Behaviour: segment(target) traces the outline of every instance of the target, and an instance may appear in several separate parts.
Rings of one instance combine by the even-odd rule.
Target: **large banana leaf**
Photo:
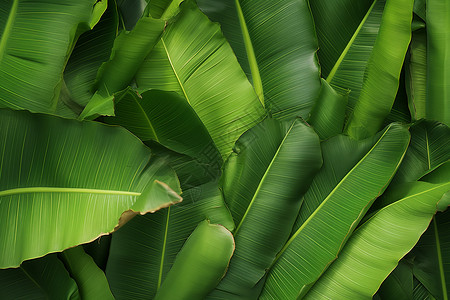
[[[364,25],[361,23],[368,12],[373,0],[363,0],[359,1],[347,0],[334,1],[324,0],[309,1],[315,25],[317,34],[319,49],[318,54],[322,76],[326,78],[337,61],[352,38],[356,31],[359,31],[363,28],[357,28]]]
[[[426,33],[425,28],[412,32],[412,38],[409,53],[409,57],[406,61],[406,70],[407,74],[406,79],[408,97],[410,112],[414,120],[418,120],[426,116],[426,105],[427,94],[426,90],[427,72],[426,73],[427,63]]]
[[[357,139],[368,137],[372,135],[378,131],[391,110],[399,85],[399,77],[411,37],[411,25],[414,0],[399,0],[395,1],[387,1],[381,21],[380,30],[368,63],[360,96],[350,117],[345,131],[351,136]]]
[[[345,113],[348,100],[348,96],[347,94],[343,96],[337,93],[325,80],[321,79],[322,83],[321,89],[317,100],[312,110],[308,121],[322,140],[327,139],[336,135],[342,133],[344,127]]]
[[[17,0],[0,1],[0,107],[7,107],[68,116],[74,116],[70,109],[58,101],[64,67],[71,52],[78,35],[94,26],[106,8],[107,1],[84,0],[74,1],[69,5],[64,1],[36,0],[31,1]]]
[[[231,152],[233,144],[243,132],[261,120],[264,113],[263,107],[250,84],[241,69],[230,47],[220,32],[220,27],[207,19],[198,9],[192,1],[188,1],[181,4],[181,11],[176,21],[166,27],[166,30],[159,43],[149,55],[136,75],[136,83],[140,89],[151,88],[172,91],[176,91],[185,97],[186,101],[191,105],[209,132],[216,146],[224,159]]]
[[[419,242],[412,252],[414,259],[414,266],[413,270],[414,274],[418,279],[436,299],[448,299],[448,291],[450,291],[450,212],[448,209],[446,212],[437,214],[430,225],[428,229],[421,238]]]
[[[87,104],[93,95],[95,82],[98,70],[102,63],[109,60],[114,41],[118,30],[118,14],[116,4],[114,0],[109,0],[108,8],[96,26],[91,30],[81,35],[77,42],[64,70],[64,82],[65,86],[63,85],[60,97],[67,97],[71,103],[74,102],[78,104],[78,113],[81,113],[82,108]],[[68,102],[64,98],[63,101]]]
[[[85,253],[82,246],[77,247],[68,249],[62,252],[61,256],[71,276],[76,282],[78,286],[80,295],[82,299],[91,300],[101,299],[110,300],[115,300],[111,292],[105,275],[103,271],[99,269],[91,257]]]
[[[427,24],[426,22],[427,38],[427,90],[426,113],[427,119],[436,120],[450,126],[450,83],[447,79],[450,75],[450,1],[446,0],[427,0],[426,3]]]
[[[422,120],[413,125],[410,130],[411,134],[411,142],[404,159],[396,175],[393,180],[393,183],[402,182],[410,182],[418,180],[444,163],[450,160],[450,128],[444,124],[434,121]]]
[[[222,159],[209,134],[205,127],[195,112],[182,96],[174,92],[168,92],[156,90],[152,90],[139,94],[129,88],[118,95],[115,106],[115,117],[109,117],[104,119],[107,123],[120,125],[128,129],[143,141],[153,140],[174,151],[193,157],[206,164],[222,164]]]
[[[283,123],[273,119],[267,119],[244,134],[237,142],[235,148],[236,152],[232,153],[224,167],[223,184],[223,189],[225,200],[230,208],[234,219],[237,225],[234,235],[236,242],[236,251],[230,263],[230,267],[225,277],[217,287],[221,294],[226,291],[231,295],[243,295],[259,282],[288,238],[301,204],[301,199],[322,163],[319,140],[316,134],[299,119]],[[215,294],[211,293],[210,297],[214,298]]]
[[[268,2],[245,0],[200,0],[198,2],[200,7],[211,19],[220,23],[225,36],[229,41],[243,68],[251,77],[255,90],[259,98],[272,113],[275,118],[286,119],[301,116],[306,119],[313,105],[320,88],[319,70],[315,53],[318,47],[312,17],[307,0],[266,1]]]
[[[107,269],[107,275],[114,296],[119,299],[148,299],[154,296],[164,280],[183,244],[198,224],[206,218],[213,223],[221,224],[231,230],[235,227],[231,217],[224,204],[223,199],[216,183],[212,182],[184,191],[183,196],[183,202],[178,205],[159,211],[154,214],[136,217],[113,235]]]
[[[350,38],[332,67],[326,78],[327,82],[334,88],[342,94],[349,93],[348,106],[349,110],[352,110],[360,94],[362,88],[365,71],[377,37],[385,4],[385,0],[375,0],[367,10],[364,17],[359,24],[354,30]],[[339,44],[340,39],[336,39],[337,36],[330,27],[320,27],[322,32],[319,36],[323,35],[330,39],[330,44]],[[333,11],[338,8],[331,6],[333,3],[339,3],[342,1],[322,1],[323,4],[331,7],[326,11]],[[351,1],[351,7],[360,2]],[[346,18],[344,25],[347,24],[351,18]],[[345,11],[351,9],[346,7],[339,9]],[[312,7],[316,6],[313,3]],[[342,28],[343,32],[346,29]]]
[[[0,298],[5,300],[14,299],[81,299],[76,282],[71,278],[62,261],[58,259],[57,254],[50,254],[46,256],[35,260],[23,262],[19,268],[0,270]]]
[[[439,210],[445,210],[450,204],[450,193],[442,195],[450,190],[450,183],[438,184],[433,184],[422,182],[407,184],[401,187],[407,190],[405,197],[382,209],[356,230],[347,243],[337,259],[325,272],[308,293],[306,299],[332,299],[341,297],[345,299],[354,299],[369,298],[376,292],[383,281],[395,267],[400,259],[412,249],[428,226],[434,214]]]
[[[306,294],[308,290],[321,275],[337,256],[352,232],[375,198],[383,192],[399,165],[406,151],[409,140],[409,133],[405,127],[397,124],[392,124],[385,129],[377,142],[372,148],[345,176],[326,197],[318,207],[292,236],[280,252],[268,275],[261,299],[292,299]]]
[[[168,300],[177,299],[181,300],[202,299],[217,285],[227,270],[230,259],[233,254],[235,246],[232,234],[225,227],[215,224],[210,224],[209,221],[202,221],[189,237],[178,254],[171,269],[167,275],[165,280],[155,297],[155,300],[167,299]]]
[[[413,299],[414,289],[414,278],[411,263],[404,260],[400,260],[395,270],[391,272],[389,276],[384,280],[377,293],[380,297],[380,299],[387,300],[409,300]]]
[[[0,229],[0,268],[16,267],[24,260],[38,257],[92,240],[99,236],[111,232],[118,224],[126,221],[131,215],[153,211],[181,200],[179,196],[170,187],[179,193],[179,186],[174,172],[161,160],[150,159],[150,151],[135,137],[122,128],[108,126],[92,122],[82,122],[26,112],[1,109],[0,114]]]

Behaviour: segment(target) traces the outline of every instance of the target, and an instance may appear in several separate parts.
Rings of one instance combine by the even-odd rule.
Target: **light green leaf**
[[[273,117],[281,119],[291,119],[299,115],[306,120],[320,89],[320,78],[316,55],[318,47],[312,17],[307,0],[295,0],[262,2],[247,0],[198,0],[200,7],[211,19],[220,23],[225,36],[228,40],[245,72],[250,75],[256,92],[260,99],[271,112]]]
[[[346,107],[348,99],[348,95],[343,96],[337,93],[326,81],[322,79],[322,86],[317,100],[311,112],[311,115],[307,122],[312,125],[312,126],[322,140],[327,139],[343,132]]]
[[[384,120],[388,115],[392,107],[398,89],[400,74],[411,37],[411,30],[412,12],[414,0],[400,0],[398,1],[387,1],[381,21],[380,30],[368,63],[361,92],[352,114],[347,124],[346,131],[353,138],[360,139],[368,137],[376,133],[382,125]]]
[[[107,276],[114,294],[118,298],[148,299],[154,297],[167,275],[184,243],[195,228],[201,221],[208,219],[213,223],[221,224],[231,230],[235,227],[230,214],[226,207],[216,182],[212,182],[183,191],[183,202],[167,209],[161,210],[151,215],[137,216],[113,235],[107,269]]]
[[[326,197],[318,207],[292,236],[280,252],[268,275],[261,299],[290,299],[305,295],[308,290],[321,275],[337,256],[354,229],[374,200],[383,192],[399,165],[406,151],[409,140],[409,133],[405,127],[397,124],[391,124],[386,128],[377,142],[372,148],[345,176]]]
[[[234,233],[236,244],[235,254],[231,260],[228,272],[217,288],[220,293],[227,292],[231,295],[241,295],[242,297],[259,282],[288,238],[301,204],[301,198],[308,188],[315,174],[321,166],[322,162],[319,139],[312,129],[307,126],[299,119],[289,122],[282,122],[272,119],[267,119],[247,132],[236,142],[235,151],[229,158],[224,167],[223,188],[225,199],[231,211],[237,227]],[[210,297],[215,296],[213,291]]]
[[[446,0],[426,0],[426,12],[427,18],[426,22],[427,36],[427,89],[426,118],[438,121],[450,126],[450,82],[446,79],[450,77],[450,20],[449,16],[450,12],[450,1]]]
[[[82,245],[74,248],[68,249],[61,253],[61,257],[68,269],[71,276],[76,282],[78,286],[81,298],[89,300],[93,299],[114,299],[109,287],[106,277],[102,270],[98,268],[93,259],[83,251]]]
[[[329,267],[308,293],[306,299],[332,299],[338,297],[349,299],[369,298],[376,292],[383,281],[396,266],[399,260],[412,249],[428,226],[433,216],[437,210],[445,210],[450,203],[450,194],[442,195],[450,190],[450,183],[436,185],[422,182],[418,182],[413,185],[409,184],[405,185],[405,197],[383,208],[355,231],[339,255],[338,259]]]
[[[234,143],[242,133],[260,121],[264,114],[264,109],[236,60],[230,47],[222,35],[219,26],[209,21],[192,2],[188,1],[181,4],[181,11],[174,23],[168,25],[159,43],[145,60],[136,76],[136,80],[139,90],[152,89],[158,89],[168,91],[175,91],[182,95],[195,111],[206,128],[223,158],[226,158],[231,151]]]
[[[50,254],[44,257],[22,263],[19,268],[15,268],[0,270],[0,299],[80,299],[80,297],[77,284],[70,276],[63,263],[58,259],[57,254]]]
[[[86,0],[76,1],[68,5],[46,0],[25,1],[21,0],[8,0],[0,2],[0,107],[7,107],[15,109],[26,109],[31,111],[62,115],[68,117],[76,117],[74,113],[64,104],[58,101],[62,80],[63,70],[77,38],[82,32],[90,29],[92,18],[98,17],[97,5],[104,7],[105,1]]]
[[[0,268],[16,267],[24,260],[38,257],[93,240],[97,237],[113,231],[115,227],[127,221],[132,215],[154,211],[180,201],[178,181],[174,173],[162,160],[150,159],[150,151],[135,137],[122,128],[108,126],[92,122],[82,122],[20,111],[18,112],[2,109],[0,113],[0,202]]]
[[[234,244],[233,235],[224,227],[220,225],[211,224],[207,221],[203,221],[197,227],[187,240],[178,254],[173,265],[161,287],[155,297],[155,300],[162,299],[184,299],[188,300],[193,299],[203,299],[219,282],[225,273],[234,250]]]

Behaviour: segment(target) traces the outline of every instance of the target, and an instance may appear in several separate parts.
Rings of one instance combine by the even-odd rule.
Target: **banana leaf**
[[[422,20],[426,21],[426,0],[415,0],[414,3],[414,13],[418,15]]]
[[[301,198],[309,186],[316,172],[320,169],[322,162],[319,140],[316,134],[299,119],[289,122],[282,122],[272,119],[267,119],[247,132],[237,141],[234,152],[229,158],[224,167],[224,174],[222,180],[224,196],[232,214],[237,227],[233,234],[236,242],[235,254],[231,260],[228,272],[217,288],[220,294],[226,292],[232,295],[239,295],[243,296],[260,281],[288,238],[301,204]],[[214,291],[209,297],[215,298]]]
[[[118,31],[118,14],[115,0],[109,0],[107,9],[98,23],[93,29],[82,34],[78,40],[64,70],[64,81],[60,97],[67,97],[59,100],[72,104],[72,110],[76,110],[79,114],[93,95],[95,82],[98,70],[102,63],[108,61],[110,57],[112,47]]]
[[[415,286],[413,292],[413,300],[435,300],[435,299],[423,285],[416,279],[414,279]]]
[[[356,32],[362,29],[357,27],[359,27],[365,16],[368,12],[370,7],[374,1],[370,0],[354,1],[350,0],[332,1],[324,0],[314,0],[309,2],[315,25],[317,34],[319,47],[318,54],[322,76],[326,78]]]
[[[411,253],[414,257],[414,264],[413,271],[415,276],[436,299],[448,299],[448,291],[450,291],[450,211],[448,210],[442,213],[438,213],[433,220],[428,229],[421,238],[419,242]]]
[[[147,6],[148,0],[117,0],[117,3],[120,19],[123,29],[131,31],[138,21],[142,16]]]
[[[321,79],[322,85],[318,98],[312,110],[308,121],[322,140],[327,139],[336,135],[342,133],[344,127],[345,113],[348,100],[348,95],[343,96],[339,94],[323,79]]]
[[[450,183],[436,184],[417,182],[413,184],[408,183],[399,188],[405,189],[405,197],[383,208],[355,231],[339,255],[338,259],[330,266],[310,290],[305,299],[332,299],[338,297],[349,299],[371,298],[383,281],[396,266],[399,260],[412,249],[428,226],[435,213],[446,209],[450,204]]]
[[[63,71],[69,56],[79,35],[93,27],[98,21],[106,8],[107,1],[83,0],[74,2],[69,5],[47,0],[35,0],[31,1],[15,0],[8,0],[0,2],[0,107],[7,107],[15,109],[26,109],[31,111],[74,117],[75,113],[69,109],[66,105],[58,100],[62,82]]]
[[[184,300],[197,299],[204,299],[207,294],[217,285],[226,272],[230,258],[233,254],[235,245],[234,244],[233,235],[225,227],[215,224],[211,224],[207,221],[202,221],[189,237],[178,254],[174,263],[165,280],[154,299],[157,300],[165,299],[169,300],[176,299]]]
[[[152,90],[139,94],[129,88],[123,92],[118,94],[115,106],[115,117],[108,117],[103,119],[106,123],[119,125],[123,126],[144,141],[153,140],[176,152],[197,158],[197,160],[206,164],[222,164],[222,159],[209,134],[205,127],[195,112],[182,96],[174,92],[168,92],[156,90]]]
[[[412,38],[410,46],[409,55],[406,61],[406,73],[407,71],[406,81],[410,112],[414,120],[418,120],[426,117],[427,94],[426,90],[427,74],[427,38],[425,28],[412,32]]]
[[[264,114],[263,106],[256,95],[251,85],[242,71],[230,47],[220,32],[220,27],[207,19],[198,9],[192,1],[188,1],[181,4],[181,10],[175,22],[167,26],[164,35],[143,63],[136,76],[136,82],[139,90],[154,89],[169,91],[175,91],[182,95],[192,107],[206,128],[223,158],[227,157],[231,152],[234,143],[242,133],[260,121]]]
[[[440,121],[450,127],[450,83],[447,79],[450,75],[450,1],[446,0],[426,0],[426,12],[427,18],[426,22],[427,38],[427,79],[426,92],[427,96],[426,105],[426,118],[432,120]]]
[[[404,159],[396,175],[393,180],[393,183],[410,182],[418,180],[444,163],[450,160],[450,128],[442,123],[426,120],[421,120],[412,126],[410,130],[411,136],[411,142]]]
[[[242,67],[251,79],[256,92],[259,98],[271,112],[274,117],[280,119],[291,119],[297,116],[307,118],[316,98],[320,88],[320,77],[316,54],[318,47],[314,28],[314,24],[307,0],[270,1],[266,2],[246,0],[199,0],[198,5],[212,20],[220,23],[224,35],[230,43]]]
[[[348,106],[348,111],[347,116],[351,113],[360,95],[363,84],[364,76],[373,47],[377,38],[385,5],[385,0],[375,0],[367,10],[364,17],[359,24],[354,30],[351,37],[335,62],[326,78],[327,81],[335,90],[344,95],[349,93]],[[332,45],[341,43],[336,39],[337,35],[332,31],[325,35],[329,38]],[[327,1],[325,4],[329,6],[335,3],[341,3],[341,1]],[[330,30],[332,28],[323,28],[322,26],[321,31]],[[359,2],[352,1],[352,6]],[[345,24],[349,22],[347,17]],[[332,6],[329,11],[333,10]]]
[[[163,161],[150,158],[150,150],[135,137],[122,128],[109,126],[92,122],[83,122],[21,111],[13,111],[1,108],[0,113],[0,188],[0,268],[17,267],[24,260],[38,257],[96,239],[99,236],[112,232],[117,225],[124,223],[132,216],[138,213],[152,212],[168,205],[181,201],[179,184],[175,174]]]
[[[157,212],[151,215],[137,216],[118,231],[113,234],[109,258],[106,273],[114,296],[119,299],[148,299],[154,297],[166,277],[185,241],[201,221],[208,219],[213,223],[221,224],[232,231],[235,225],[224,203],[216,182],[212,182],[183,191],[183,202],[178,205]]]
[[[38,259],[23,262],[19,268],[13,268],[0,270],[0,298],[5,300],[14,299],[81,299],[76,282],[71,278],[62,261],[58,259],[57,254],[50,254]]]
[[[345,176],[326,197],[318,207],[291,237],[280,252],[268,275],[262,294],[260,299],[290,299],[304,296],[311,287],[334,260],[355,228],[374,200],[383,192],[399,165],[406,151],[410,138],[409,133],[405,127],[397,124],[391,124],[383,132],[381,136],[372,148]]]
[[[365,73],[363,85],[360,95],[353,111],[348,121],[346,129],[346,133],[352,137],[357,139],[361,139],[372,135],[379,131],[391,109],[395,99],[399,85],[399,77],[411,37],[411,29],[412,13],[414,0],[400,0],[398,1],[387,1],[382,18],[379,32]]]
[[[85,253],[82,246],[68,249],[60,254],[62,260],[65,264],[72,278],[76,281],[81,298],[89,300],[102,299],[114,299],[109,287],[106,277],[103,271],[99,269],[91,257]]]
[[[409,300],[413,299],[414,283],[414,278],[411,263],[408,262],[402,259],[399,263],[395,269],[383,282],[380,288],[377,293],[380,297],[380,299],[387,300]]]

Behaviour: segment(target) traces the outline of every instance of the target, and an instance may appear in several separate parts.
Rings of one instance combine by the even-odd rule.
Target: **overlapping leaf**
[[[0,227],[0,268],[13,267],[17,266],[24,260],[42,256],[50,252],[60,251],[71,246],[90,241],[113,230],[123,216],[122,223],[134,213],[121,214],[129,210],[144,213],[152,211],[182,200],[170,187],[179,193],[178,181],[173,171],[161,160],[150,159],[150,150],[135,137],[119,127],[113,127],[91,122],[82,122],[20,111],[16,112],[3,108],[0,112]]]

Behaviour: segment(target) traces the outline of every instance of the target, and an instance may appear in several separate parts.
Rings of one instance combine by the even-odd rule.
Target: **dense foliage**
[[[77,0],[8,0],[0,1],[0,299],[369,299],[447,299],[450,283],[450,179],[450,0],[292,0],[270,1],[240,0]]]

